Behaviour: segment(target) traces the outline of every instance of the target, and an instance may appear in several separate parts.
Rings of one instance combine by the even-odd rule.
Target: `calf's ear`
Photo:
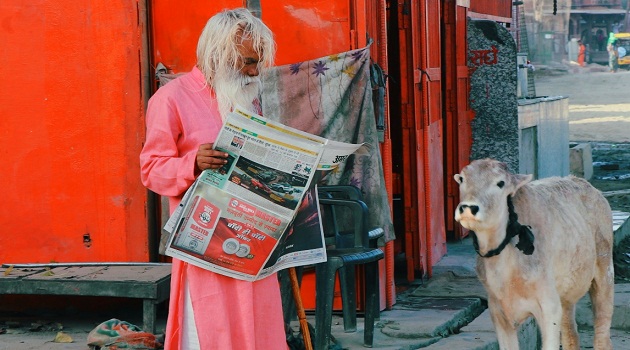
[[[528,183],[532,180],[533,176],[530,174],[524,175],[520,174],[516,174],[512,176],[512,180],[514,185],[514,189],[512,193],[513,196],[516,192],[517,192],[519,188]]]
[[[454,180],[459,184],[461,184],[463,180],[462,176],[459,174],[455,174],[454,176]]]

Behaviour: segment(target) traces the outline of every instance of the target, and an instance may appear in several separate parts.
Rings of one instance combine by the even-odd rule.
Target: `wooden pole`
[[[302,335],[305,347],[306,350],[313,350],[311,341],[309,328],[306,316],[301,297],[299,284],[295,268],[289,268],[289,273],[290,279],[293,295],[296,305],[299,322]]]

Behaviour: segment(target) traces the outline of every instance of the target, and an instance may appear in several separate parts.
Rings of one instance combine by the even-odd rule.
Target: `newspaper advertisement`
[[[227,163],[219,169],[204,171],[191,186],[164,228],[170,235],[166,249],[167,255],[233,278],[251,281],[263,278],[283,268],[318,263],[327,260],[316,191],[316,174],[333,169],[351,154],[361,151],[361,145],[336,142],[306,133],[241,110],[236,110],[228,115],[213,147],[229,154]]]

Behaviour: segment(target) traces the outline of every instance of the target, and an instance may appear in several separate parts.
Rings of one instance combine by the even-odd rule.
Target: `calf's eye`
[[[499,188],[503,188],[505,184],[505,182],[503,181],[499,181],[497,184],[497,185]]]

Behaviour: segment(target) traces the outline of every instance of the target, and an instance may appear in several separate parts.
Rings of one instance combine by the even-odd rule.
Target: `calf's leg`
[[[541,310],[540,314],[536,314],[534,315],[539,326],[542,338],[542,350],[558,350],[560,346],[560,327],[562,319],[562,309],[560,299],[557,295],[549,300],[543,300],[541,303]]]
[[[497,302],[490,299],[489,297],[488,303],[491,319],[494,325],[500,350],[519,350],[517,331],[514,324],[506,319]]]
[[[612,343],[610,337],[610,329],[612,320],[614,305],[614,271],[612,259],[610,258],[599,266],[597,273],[592,283],[589,291],[594,315],[594,329],[595,333],[594,342],[594,350],[608,350],[612,349]]]
[[[567,301],[562,302],[562,315],[561,336],[562,350],[580,350],[579,334],[577,329],[577,325],[575,321],[575,304]]]

